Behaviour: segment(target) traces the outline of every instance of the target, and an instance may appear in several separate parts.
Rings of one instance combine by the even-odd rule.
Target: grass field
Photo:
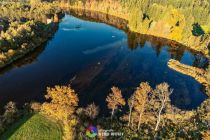
[[[59,124],[55,123],[56,122],[51,121],[42,115],[40,114],[34,114],[36,115],[27,116],[23,118],[13,125],[0,139],[3,140],[61,140],[62,138],[62,130]]]

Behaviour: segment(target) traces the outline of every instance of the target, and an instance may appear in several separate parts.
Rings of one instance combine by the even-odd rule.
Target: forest
[[[39,3],[36,1],[30,3],[10,2],[0,2],[0,32],[1,30],[0,39],[0,68],[4,67],[16,60],[20,58],[29,52],[30,52],[43,43],[48,40],[49,36],[50,38],[56,30],[58,21],[61,15],[59,13],[62,11],[58,8],[55,8],[55,5],[50,3]]]

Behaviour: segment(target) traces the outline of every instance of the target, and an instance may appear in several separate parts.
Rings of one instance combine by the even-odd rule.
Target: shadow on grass
[[[8,140],[19,128],[31,118],[34,114],[28,114],[24,116],[22,116],[24,117],[18,120],[17,121],[16,123],[12,124],[12,127],[11,125],[1,137],[0,135],[0,140]]]

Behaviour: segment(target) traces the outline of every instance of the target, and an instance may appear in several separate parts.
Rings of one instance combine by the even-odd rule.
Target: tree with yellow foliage
[[[121,107],[125,105],[125,101],[123,97],[122,98],[121,90],[117,87],[113,87],[111,88],[112,92],[107,96],[106,100],[108,108],[112,110],[111,113],[111,118],[112,120],[115,110],[117,110],[119,106],[120,107]]]
[[[142,82],[136,90],[134,94],[134,111],[137,112],[138,116],[138,130],[140,129],[141,119],[142,121],[142,116],[144,113],[147,105],[149,105],[149,94],[152,90],[152,89],[148,83],[146,82]]]
[[[59,19],[58,14],[54,14],[54,23],[58,23],[59,21]]]
[[[50,100],[50,102],[47,102],[43,103],[41,110],[42,112],[48,116],[50,116],[55,119],[61,121],[63,125],[63,129],[64,133],[63,139],[73,140],[74,138],[75,133],[74,126],[75,126],[77,122],[74,116],[75,110],[78,105],[78,97],[74,90],[69,86],[56,86],[53,88],[48,87],[47,90],[47,95],[44,97],[48,100]]]
[[[48,87],[47,90],[47,95],[45,96],[47,100],[51,100],[50,103],[47,103],[47,102],[42,105],[42,110],[47,114],[54,117],[59,120],[67,120],[75,111],[75,109],[78,105],[78,97],[74,90],[69,86],[56,86],[53,88]]]
[[[32,7],[33,8],[34,8],[40,4],[41,4],[41,0],[30,0],[30,4]]]
[[[209,130],[205,132],[204,131],[202,138],[204,140],[209,140],[210,138],[210,130]]]

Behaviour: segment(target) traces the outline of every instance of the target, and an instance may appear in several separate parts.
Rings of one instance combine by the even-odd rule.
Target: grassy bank
[[[58,140],[62,139],[62,130],[60,125],[48,119],[42,115],[40,114],[36,114],[34,115],[30,115],[26,116],[17,122],[13,125],[9,129],[1,138],[1,140]]]

